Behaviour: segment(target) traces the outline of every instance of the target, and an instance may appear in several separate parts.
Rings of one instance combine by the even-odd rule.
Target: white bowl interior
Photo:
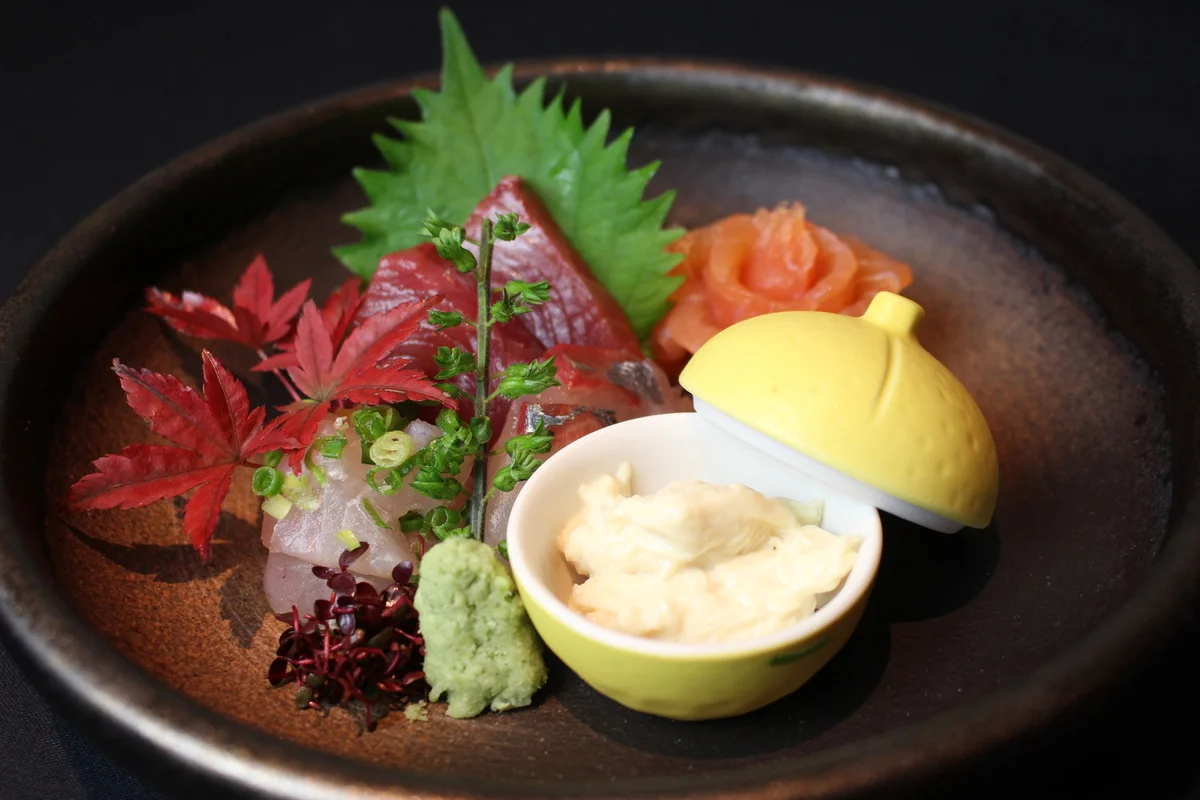
[[[554,455],[527,481],[514,503],[507,530],[509,560],[523,590],[541,606],[574,629],[619,647],[672,656],[728,654],[778,647],[820,629],[850,608],[870,588],[878,567],[882,546],[881,524],[877,509],[841,494],[690,412],[643,417],[609,426],[573,442]],[[834,534],[862,537],[857,561],[838,594],[808,619],[769,636],[726,644],[683,644],[647,639],[609,630],[572,611],[565,603],[578,577],[557,548],[556,536],[580,506],[577,488],[600,475],[615,472],[623,462],[629,462],[633,471],[632,489],[638,494],[651,493],[679,480],[699,480],[720,484],[743,484],[772,497],[825,501],[823,527]]]

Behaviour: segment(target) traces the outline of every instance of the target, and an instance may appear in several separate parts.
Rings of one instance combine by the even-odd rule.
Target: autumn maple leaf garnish
[[[233,294],[234,305],[232,309],[205,295],[186,291],[180,297],[153,287],[146,290],[147,310],[161,317],[176,331],[200,338],[232,341],[260,351],[265,345],[282,340],[291,335],[296,315],[306,299],[312,281],[305,279],[275,301],[273,277],[263,256],[259,255],[251,263],[238,281]]]
[[[228,492],[235,469],[256,456],[277,449],[294,449],[298,444],[274,424],[265,426],[265,408],[250,408],[246,388],[205,349],[203,353],[203,394],[170,375],[131,368],[114,359],[114,367],[131,408],[148,422],[153,431],[173,444],[169,445],[138,444],[124,448],[120,454],[107,455],[93,462],[96,471],[80,479],[68,490],[67,506],[74,509],[136,508],[196,489],[184,508],[183,528],[202,557],[207,561],[222,502]]]
[[[361,280],[357,278],[350,278],[332,292],[320,309],[321,316],[330,332],[332,341],[335,346],[340,345],[350,328],[364,299],[361,289]],[[275,343],[275,347],[282,351],[293,351],[294,347],[292,336]]]
[[[452,399],[421,371],[408,367],[409,359],[392,357],[393,351],[414,333],[426,317],[427,311],[441,298],[434,296],[425,300],[403,304],[382,314],[371,317],[351,331],[339,347],[324,315],[311,300],[304,304],[290,350],[266,359],[253,368],[257,371],[286,369],[291,381],[306,398],[281,408],[283,414],[278,420],[280,430],[295,438],[303,449],[312,441],[320,421],[337,401],[377,404],[427,400],[452,405]],[[300,452],[296,451],[291,461],[293,468],[298,468]]]

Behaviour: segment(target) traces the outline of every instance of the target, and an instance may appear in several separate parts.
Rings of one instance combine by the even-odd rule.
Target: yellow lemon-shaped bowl
[[[631,709],[674,719],[695,720],[734,716],[758,709],[796,690],[820,670],[847,641],[861,616],[878,569],[882,546],[880,517],[872,506],[838,493],[692,412],[639,418],[607,427],[569,444],[551,458],[526,482],[514,503],[507,528],[508,552],[514,576],[531,620],[547,646],[592,688]],[[606,629],[568,608],[567,598],[578,578],[557,547],[556,536],[580,506],[578,487],[603,474],[613,474],[624,461],[632,466],[635,493],[652,493],[677,480],[700,480],[718,484],[742,483],[767,495],[803,501],[821,499],[825,504],[823,527],[834,534],[861,537],[857,561],[837,594],[811,617],[774,635],[722,644],[683,644],[643,638]]]
[[[680,384],[694,395],[696,411],[716,425],[841,492],[933,530],[952,533],[964,527],[986,528],[994,513],[999,483],[998,455],[989,426],[971,394],[947,368],[922,347],[916,337],[924,311],[915,302],[890,292],[878,293],[862,317],[810,311],[772,313],[742,321],[713,336],[694,356],[680,375]]]

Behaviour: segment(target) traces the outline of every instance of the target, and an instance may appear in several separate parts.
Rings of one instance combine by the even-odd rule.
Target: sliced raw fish
[[[555,356],[561,385],[513,403],[501,435],[502,440],[531,432],[541,421],[554,435],[552,451],[541,459],[548,458],[571,442],[608,425],[642,416],[693,410],[692,401],[679,388],[673,386],[661,368],[648,359],[629,360],[621,351],[563,345],[546,352]],[[494,544],[504,539],[511,506],[524,484],[520,482],[511,492],[497,494],[488,506],[484,540]],[[491,476],[510,462],[502,450],[488,461]]]
[[[551,301],[520,317],[546,348],[561,344],[592,346],[621,351],[633,359],[642,357],[639,342],[623,311],[609,292],[592,276],[591,271],[560,229],[534,191],[518,177],[510,176],[503,179],[477,207],[466,227],[472,236],[477,236],[482,219],[508,213],[515,213],[532,228],[513,241],[498,243],[493,254],[493,284],[498,286],[513,279],[529,282],[548,281],[552,287]]]
[[[477,294],[473,276],[459,272],[437,254],[431,243],[422,245],[384,257],[372,279],[357,317],[358,322],[387,311],[403,303],[422,300],[434,294],[441,296],[436,308],[441,311],[456,311],[473,322],[477,316]],[[438,347],[457,347],[469,353],[475,353],[475,329],[467,325],[438,330],[426,322],[393,353],[410,358],[413,366],[430,376],[438,371],[433,359]],[[511,363],[532,361],[545,349],[519,318],[494,326],[489,344],[489,360],[492,373],[498,374]],[[459,404],[459,413],[466,418],[472,416],[473,375],[463,374],[453,381],[465,393]],[[508,412],[508,401],[499,397],[491,407],[494,427],[499,428]]]
[[[294,605],[302,614],[312,614],[313,605],[317,600],[330,599],[331,593],[326,580],[316,577],[312,571],[314,564],[282,553],[270,553],[267,559],[263,579],[263,587],[273,612],[279,614],[289,612]],[[381,590],[390,584],[390,578],[362,575],[356,572],[352,572],[358,582],[364,581]]]
[[[402,561],[415,561],[412,544],[398,528],[397,520],[408,511],[424,512],[442,503],[412,490],[408,478],[400,490],[387,497],[369,486],[365,478],[373,465],[361,463],[361,442],[349,422],[349,411],[342,411],[321,423],[317,436],[346,434],[347,443],[340,457],[333,459],[314,454],[314,462],[326,472],[326,484],[320,487],[306,466],[300,476],[308,481],[318,506],[307,512],[296,503],[282,520],[276,521],[267,514],[264,519],[263,542],[271,552],[288,555],[317,565],[336,566],[340,553],[347,548],[337,534],[348,528],[359,541],[370,545],[367,553],[354,563],[356,572],[387,579],[396,564]],[[418,448],[425,446],[442,432],[434,426],[416,419],[405,428]],[[373,508],[381,520],[390,527],[379,527],[367,507]],[[463,466],[462,478],[469,474],[470,462]]]
[[[689,232],[670,247],[684,257],[672,272],[685,280],[672,296],[673,306],[653,332],[654,357],[670,371],[677,373],[696,350],[718,332],[742,320],[769,313],[796,310],[815,310],[860,316],[879,291],[900,292],[913,282],[911,267],[880,252],[852,237],[840,236],[807,220],[804,205],[793,203],[748,214],[735,214]]]

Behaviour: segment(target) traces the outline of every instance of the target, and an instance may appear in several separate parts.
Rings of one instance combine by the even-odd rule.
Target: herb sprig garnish
[[[511,437],[504,445],[510,463],[498,470],[489,488],[487,472],[493,431],[488,411],[490,402],[498,397],[514,400],[557,386],[555,359],[508,364],[492,391],[489,356],[491,331],[494,325],[504,324],[548,301],[552,288],[547,282],[529,283],[513,279],[500,288],[491,286],[492,252],[498,242],[512,242],[531,228],[512,213],[481,221],[478,241],[467,238],[465,227],[447,223],[430,210],[421,229],[440,255],[461,273],[474,275],[477,289],[477,315],[474,323],[457,312],[429,311],[429,323],[441,329],[463,325],[473,326],[476,331],[476,351],[473,355],[458,348],[440,347],[434,359],[439,370],[433,380],[446,381],[467,373],[474,377],[473,416],[465,423],[454,410],[441,410],[436,422],[443,434],[397,469],[402,475],[416,468],[413,488],[429,497],[448,502],[423,514],[411,512],[400,519],[401,530],[445,539],[457,536],[483,540],[487,505],[496,491],[511,491],[517,483],[530,477],[542,462],[533,457],[550,451],[553,437],[542,425],[529,434]],[[473,459],[471,488],[464,487],[458,477],[467,458]],[[462,494],[468,494],[468,519],[464,526],[462,512],[451,506]],[[438,387],[454,397],[461,393],[453,383],[438,383]],[[476,245],[478,257],[463,245]]]

